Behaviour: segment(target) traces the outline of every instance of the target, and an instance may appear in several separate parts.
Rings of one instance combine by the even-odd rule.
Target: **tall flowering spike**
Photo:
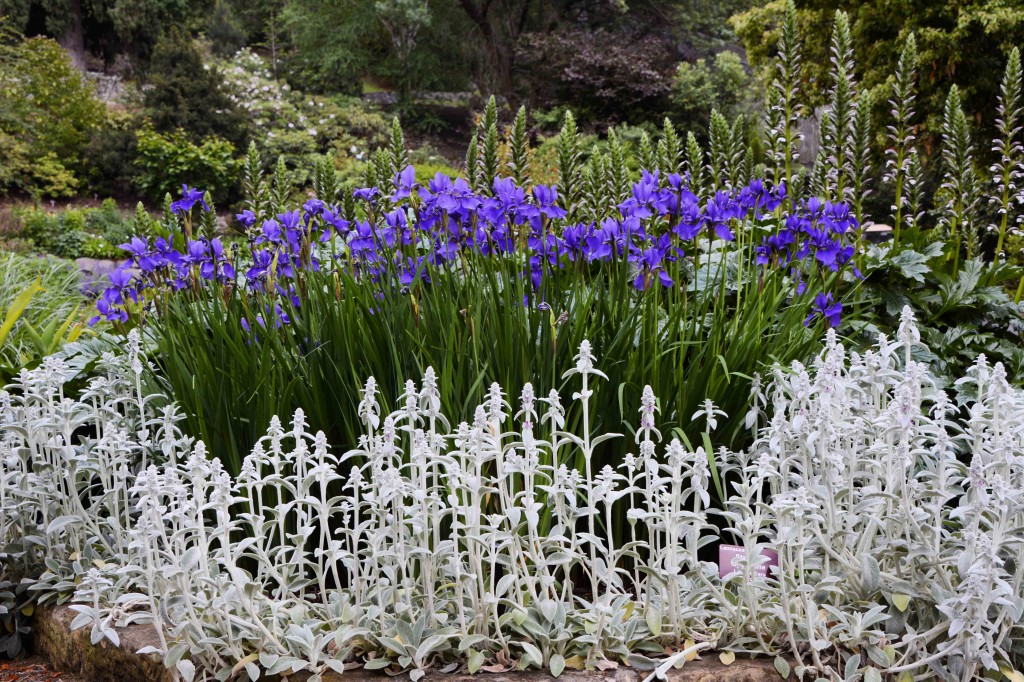
[[[959,87],[952,85],[946,101],[943,119],[941,152],[943,165],[943,180],[938,195],[944,203],[940,216],[940,223],[953,245],[955,262],[958,261],[962,244],[966,242],[968,259],[973,257],[977,241],[976,220],[978,197],[978,186],[973,157],[973,148],[967,120],[962,107]]]
[[[392,121],[390,146],[388,151],[390,163],[389,177],[392,177],[400,172],[409,165],[409,160],[405,142],[404,134],[397,115]]]
[[[650,440],[653,434],[658,442],[661,440],[661,432],[656,428],[655,415],[657,408],[656,398],[650,385],[645,385],[641,398],[641,405],[639,410],[640,416],[640,427],[637,431],[636,438],[636,442],[640,442],[646,440]]]
[[[706,162],[704,152],[694,133],[691,131],[687,133],[685,169],[689,177],[691,191],[699,197],[705,198],[713,194],[713,185],[706,181]]]
[[[244,199],[243,206],[254,214],[254,222],[260,222],[266,218],[268,214],[267,208],[269,187],[264,175],[263,166],[263,161],[255,142],[250,142],[247,154],[243,163],[242,184],[242,191]]]
[[[1016,184],[1024,175],[1024,142],[1021,131],[1024,124],[1024,98],[1022,94],[1022,71],[1019,47],[1014,46],[1010,53],[1001,85],[996,124],[998,136],[992,149],[998,157],[992,168],[994,172],[995,195],[989,201],[998,207],[998,224],[990,227],[998,233],[996,255],[1002,255],[1007,228],[1011,225],[1011,214],[1015,218],[1014,223],[1021,218],[1015,215],[1024,202],[1024,193],[1020,192]]]
[[[682,172],[683,143],[670,119],[666,117],[663,123],[663,136],[659,142],[658,155],[659,167],[663,178],[671,174]]]
[[[432,367],[428,367],[424,373],[419,396],[421,405],[429,416],[436,416],[440,414],[440,409],[441,405],[436,374]]]
[[[853,144],[855,135],[856,97],[856,83],[854,75],[853,50],[848,14],[837,9],[834,21],[830,54],[832,88],[830,95],[830,109],[827,121],[822,121],[820,146],[824,151],[825,157],[826,197],[844,201],[852,191],[854,159]]]
[[[490,193],[498,176],[500,157],[497,106],[495,98],[492,94],[487,103],[481,124],[482,136],[482,143],[480,161],[480,179],[481,187],[485,193]]]
[[[614,128],[608,128],[608,148],[607,169],[608,193],[612,202],[616,205],[625,199],[629,193],[630,177],[622,144]]]
[[[535,406],[536,399],[533,386],[529,381],[523,387],[520,398],[521,408],[520,415],[528,419],[532,422],[532,417],[536,417]]]
[[[572,218],[582,191],[580,186],[582,170],[580,143],[577,125],[574,117],[570,111],[566,109],[558,141],[558,155],[557,159],[558,179],[558,184],[563,200],[563,207]]]
[[[406,381],[405,386],[404,399],[405,397],[405,409],[408,414],[411,415],[415,414],[418,410],[418,395],[415,384],[411,379]]]
[[[802,66],[801,41],[796,8],[793,0],[787,0],[776,62],[776,76],[771,89],[777,93],[776,101],[779,112],[775,120],[779,121],[778,152],[771,157],[779,169],[774,180],[778,182],[784,180],[787,187],[793,187],[793,168],[798,158],[802,135],[799,131],[799,120],[802,112],[801,101]]]
[[[917,47],[914,33],[910,33],[907,37],[896,67],[892,97],[889,101],[891,121],[888,138],[889,146],[886,152],[886,171],[884,177],[885,182],[894,186],[893,214],[894,242],[897,246],[904,221],[912,223],[913,217],[908,214],[909,201],[907,196],[908,186],[912,180],[910,173],[913,158],[917,154],[914,124],[916,95]]]
[[[864,213],[864,200],[873,192],[870,188],[872,151],[871,146],[871,121],[872,99],[870,91],[864,90],[860,95],[858,99],[852,126],[853,139],[851,146],[852,159],[851,174],[851,202],[858,224],[866,225],[866,217]]]
[[[779,90],[771,87],[767,92],[763,119],[763,123],[766,139],[765,151],[766,163],[766,172],[772,181],[777,183],[786,181],[786,142],[784,124],[785,114]]]
[[[468,144],[465,158],[466,178],[469,185],[475,192],[481,190],[481,183],[479,169],[480,144],[478,131],[474,130]]]
[[[488,418],[502,424],[506,418],[505,408],[506,404],[504,398],[504,393],[499,383],[495,382],[491,384],[488,392],[487,409]]]
[[[521,106],[518,111],[511,127],[508,132],[509,159],[507,165],[516,184],[521,187],[528,187],[531,183],[529,172],[529,138],[527,130],[527,114],[525,106]]]
[[[565,413],[560,401],[560,397],[557,391],[552,389],[543,401],[547,404],[547,409],[544,416],[542,417],[542,421],[547,421],[552,430],[558,430],[564,427],[565,421]]]
[[[358,411],[361,420],[371,432],[379,426],[380,422],[380,407],[377,401],[377,385],[374,377],[369,377],[366,382],[362,394],[362,399],[358,406]]]
[[[744,159],[746,152],[744,119],[739,115],[731,126],[728,121],[717,109],[712,109],[709,132],[708,168],[711,182],[716,190],[725,189],[738,189],[743,175]]]

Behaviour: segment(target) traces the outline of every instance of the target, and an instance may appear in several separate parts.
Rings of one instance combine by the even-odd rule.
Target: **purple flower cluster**
[[[612,215],[597,222],[568,221],[556,187],[537,185],[529,192],[509,178],[495,179],[491,194],[475,193],[464,179],[438,174],[421,186],[411,166],[396,175],[390,188],[369,187],[355,190],[353,196],[363,204],[358,218],[346,219],[339,208],[311,198],[300,208],[261,221],[248,209],[235,217],[249,239],[247,258],[238,283],[255,292],[273,292],[300,305],[291,283],[300,271],[318,271],[325,264],[346,269],[363,282],[404,287],[430,282],[430,273],[487,258],[512,262],[531,283],[535,301],[543,301],[546,276],[567,268],[596,268],[609,263],[626,263],[636,290],[675,286],[680,275],[679,263],[711,248],[714,243],[726,248],[740,248],[761,267],[785,267],[799,283],[813,268],[836,272],[852,261],[857,224],[846,205],[808,200],[780,219],[774,216],[787,195],[784,185],[770,187],[758,179],[735,191],[720,191],[703,201],[690,189],[684,176],[644,172],[626,199],[613,208]],[[174,290],[195,288],[209,282],[234,282],[236,269],[218,240],[184,240],[180,252],[169,240],[136,238],[122,247],[130,254],[140,275],[134,279],[119,272],[97,305],[101,318],[124,321],[127,301],[137,302],[144,289],[162,285]],[[189,211],[202,200],[202,192],[186,187],[176,210]],[[830,322],[838,323],[839,310],[830,299],[816,310]],[[278,324],[289,319],[284,310],[268,307],[265,313]],[[751,229],[756,222],[758,235],[770,232],[757,247]],[[255,323],[267,326],[261,314]]]
[[[844,241],[844,236],[860,227],[846,203],[823,202],[816,198],[812,198],[800,204],[798,211],[786,216],[783,228],[773,235],[764,238],[757,250],[757,263],[763,265],[772,263],[785,264],[803,260],[812,255],[817,264],[835,272],[852,261],[855,251],[853,244]]]

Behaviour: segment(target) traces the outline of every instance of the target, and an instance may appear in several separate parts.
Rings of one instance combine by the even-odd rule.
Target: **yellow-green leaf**
[[[1024,674],[1008,666],[1001,666],[1000,669],[1005,678],[1011,682],[1024,682]]]

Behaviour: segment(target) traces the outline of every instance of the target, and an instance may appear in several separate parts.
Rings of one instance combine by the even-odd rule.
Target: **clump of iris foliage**
[[[189,414],[189,430],[221,449],[232,472],[276,412],[299,407],[327,428],[329,443],[350,448],[358,431],[357,398],[349,389],[359,372],[372,371],[388,395],[432,365],[439,371],[439,400],[460,419],[495,380],[517,389],[536,376],[566,391],[558,373],[586,337],[604,357],[612,388],[594,395],[602,428],[617,429],[638,408],[643,386],[651,383],[664,399],[663,425],[699,442],[704,429],[688,428],[688,419],[709,398],[730,413],[740,413],[748,397],[735,375],[752,375],[765,361],[803,358],[815,335],[807,326],[838,324],[842,306],[833,290],[839,279],[859,276],[853,258],[860,233],[847,205],[813,200],[787,203],[785,187],[756,180],[700,198],[684,175],[645,171],[624,197],[588,207],[595,220],[572,219],[558,189],[536,184],[529,192],[510,178],[494,178],[487,193],[440,174],[420,184],[409,166],[395,174],[390,184],[355,189],[353,211],[330,202],[334,186],[298,209],[282,211],[258,199],[237,218],[246,230],[245,243],[231,248],[195,232],[210,216],[201,192],[188,188],[171,207],[183,229],[165,238],[127,243],[139,273],[118,272],[98,304],[104,318],[120,323],[143,322],[160,350],[161,369]],[[602,464],[620,461],[620,449],[607,447],[598,456]],[[721,439],[732,443],[737,423],[723,421]]]

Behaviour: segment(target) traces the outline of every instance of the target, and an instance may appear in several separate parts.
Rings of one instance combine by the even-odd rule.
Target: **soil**
[[[0,660],[0,682],[85,682],[83,678],[55,671],[47,665],[38,656],[24,659],[11,660]]]

